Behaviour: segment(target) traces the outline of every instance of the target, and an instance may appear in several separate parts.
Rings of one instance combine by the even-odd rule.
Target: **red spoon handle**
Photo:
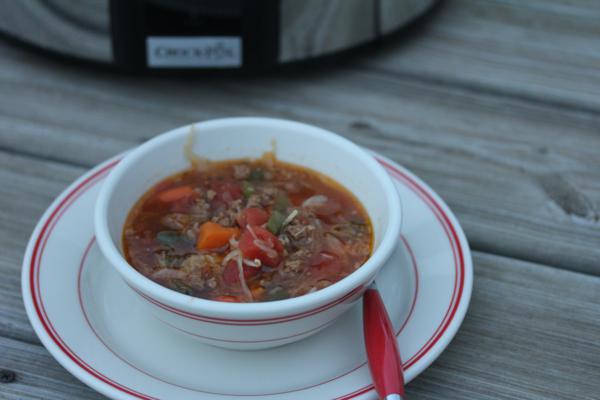
[[[393,328],[378,290],[374,288],[368,288],[363,296],[363,313],[364,333],[368,362],[375,388],[381,399],[404,399],[404,380],[401,360]]]

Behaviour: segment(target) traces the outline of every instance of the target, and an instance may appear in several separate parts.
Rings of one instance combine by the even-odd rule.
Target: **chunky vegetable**
[[[270,232],[274,234],[278,234],[283,225],[283,221],[284,222],[286,218],[283,213],[277,210],[274,210],[269,219],[267,223],[267,228]]]
[[[239,228],[227,228],[213,222],[206,222],[201,225],[198,235],[198,239],[196,245],[199,250],[214,249],[227,245],[230,239],[239,235]]]
[[[254,207],[250,207],[243,210],[238,219],[239,226],[243,228],[247,225],[258,226],[265,224],[269,219],[269,214],[264,210],[260,208]]]
[[[258,227],[247,226],[240,238],[239,244],[239,248],[244,257],[252,260],[256,259],[260,260],[263,264],[272,267],[277,267],[281,258],[281,254],[284,249],[278,238],[264,228]]]
[[[229,302],[233,303],[240,302],[237,297],[228,295],[222,295],[214,298],[214,300],[224,302]]]

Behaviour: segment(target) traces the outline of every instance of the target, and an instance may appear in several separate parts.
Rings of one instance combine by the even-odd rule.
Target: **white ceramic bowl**
[[[299,340],[319,331],[353,306],[392,253],[400,235],[401,217],[400,201],[395,186],[385,171],[373,157],[357,145],[333,133],[310,125],[284,120],[264,118],[224,118],[184,126],[158,136],[129,152],[108,176],[101,190],[95,209],[95,230],[98,243],[104,255],[148,309],[159,319],[173,328],[191,335],[202,341],[216,346],[239,349],[256,349],[272,347]],[[366,263],[349,276],[326,288],[303,296],[279,301],[256,303],[229,303],[206,300],[179,293],[162,286],[142,275],[125,260],[122,250],[122,231],[128,213],[140,197],[152,186],[164,178],[189,167],[183,148],[190,135],[193,135],[193,152],[202,157],[217,160],[259,157],[275,145],[278,159],[312,168],[333,178],[355,194],[366,210],[372,222],[374,233],[374,251]]]

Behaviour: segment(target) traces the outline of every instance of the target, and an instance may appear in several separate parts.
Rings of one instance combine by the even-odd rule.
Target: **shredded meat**
[[[367,228],[365,224],[354,223],[348,222],[344,222],[332,226],[330,231],[340,239],[344,241],[354,240],[361,237],[368,233]]]
[[[190,272],[196,270],[201,270],[206,267],[211,267],[215,263],[215,259],[211,255],[203,254],[192,254],[187,257],[181,264],[181,268],[187,272]]]
[[[353,258],[359,258],[367,257],[370,253],[370,244],[363,241],[355,241],[350,243],[346,243],[345,250],[346,248],[346,254]]]
[[[287,272],[291,272],[298,273],[305,264],[307,259],[312,255],[310,250],[303,248],[301,248],[290,254],[289,255],[284,262],[283,269]]]
[[[263,185],[255,185],[255,193],[249,196],[247,203],[248,207],[268,207],[272,206],[276,197],[280,192],[279,188]]]
[[[219,208],[213,215],[211,219],[212,221],[228,227],[235,226],[237,217],[242,209],[242,199],[231,201],[228,206]]]
[[[255,194],[252,194],[248,197],[246,205],[248,207],[260,207],[261,205],[261,198],[259,195]]]
[[[177,213],[167,214],[161,218],[161,223],[166,227],[170,229],[176,230],[180,230],[189,224],[190,220],[190,216],[185,214]]]
[[[190,222],[195,223],[202,223],[207,221],[210,217],[210,206],[207,200],[201,197],[196,200],[196,201],[192,207],[191,207],[189,212]]]
[[[289,234],[294,240],[298,240],[303,238],[306,237],[307,233],[307,225],[305,225],[297,223],[298,224],[290,224],[286,227],[285,232]]]
[[[283,231],[288,237],[291,244],[296,248],[305,247],[312,249],[313,248],[312,244],[321,239],[323,234],[322,227],[318,220],[310,213],[302,212],[285,227]]]
[[[161,268],[173,268],[177,266],[174,262],[175,261],[173,257],[168,256],[167,252],[163,251],[162,251],[155,253],[156,261],[157,265]]]

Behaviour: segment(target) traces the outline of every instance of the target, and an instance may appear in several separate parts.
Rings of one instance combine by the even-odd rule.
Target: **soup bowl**
[[[341,136],[317,127],[291,121],[266,118],[226,118],[201,122],[171,130],[152,139],[129,152],[112,171],[104,183],[97,201],[94,218],[97,241],[102,252],[147,311],[173,329],[215,346],[247,350],[274,347],[302,339],[323,329],[354,305],[392,253],[399,238],[401,223],[401,207],[396,188],[384,169],[368,152]],[[230,303],[202,299],[177,292],[160,285],[143,275],[130,265],[124,256],[122,241],[122,232],[129,212],[144,193],[159,181],[190,166],[185,150],[190,150],[197,156],[212,160],[259,158],[264,152],[273,150],[279,160],[311,168],[332,178],[350,190],[362,204],[371,220],[374,238],[372,254],[364,264],[351,274],[326,288],[294,298],[260,303]]]

